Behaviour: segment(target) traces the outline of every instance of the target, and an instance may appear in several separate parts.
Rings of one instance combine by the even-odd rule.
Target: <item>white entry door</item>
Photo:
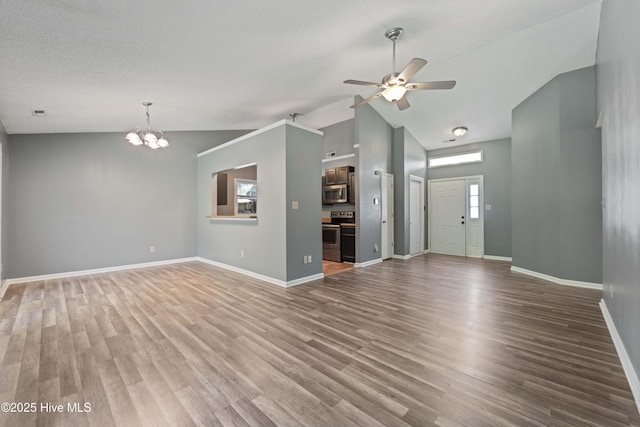
[[[424,224],[424,182],[421,178],[415,177],[410,177],[409,206],[410,233],[409,238],[410,238],[409,247],[411,256],[421,253],[424,247],[424,234],[423,230]]]
[[[393,234],[394,230],[393,213],[393,175],[385,173],[382,173],[381,178],[381,247],[382,259],[388,259],[392,257],[394,251]]]
[[[431,222],[430,229],[432,234],[430,238],[431,242],[430,251],[434,253],[464,256],[466,255],[466,230],[465,226],[466,218],[466,202],[465,179],[430,183],[430,196]]]

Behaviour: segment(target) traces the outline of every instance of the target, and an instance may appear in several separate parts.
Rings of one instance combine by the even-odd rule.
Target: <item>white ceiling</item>
[[[406,32],[397,44],[399,69],[415,56],[430,61],[411,81],[458,80],[458,86],[450,91],[410,92],[411,109],[400,112],[381,98],[371,103],[392,125],[405,126],[428,148],[444,147],[442,140],[453,138],[449,130],[457,125],[467,126],[470,132],[456,143],[466,143],[510,136],[512,108],[557,74],[594,64],[601,0],[348,0],[299,1],[288,0],[92,1],[3,0],[0,4],[0,119],[9,133],[35,133],[124,131],[145,123],[143,101],[155,102],[151,109],[152,127],[165,130],[255,129],[287,117],[292,112],[308,113],[358,94],[365,97],[375,92],[368,88],[341,84],[345,78],[376,81],[391,71],[391,43],[384,36],[385,30],[400,25]],[[47,109],[46,118],[32,118],[32,109]]]

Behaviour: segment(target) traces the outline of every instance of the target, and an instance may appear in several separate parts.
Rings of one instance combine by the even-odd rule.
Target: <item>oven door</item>
[[[323,259],[331,261],[341,262],[341,230],[339,225],[328,224],[330,225],[322,225],[323,247]]]
[[[341,184],[337,185],[331,185],[323,187],[323,204],[328,204],[347,203],[349,199],[348,198],[348,186],[345,184]]]

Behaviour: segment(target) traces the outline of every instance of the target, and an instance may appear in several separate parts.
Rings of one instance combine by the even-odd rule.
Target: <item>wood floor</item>
[[[322,271],[325,276],[328,276],[344,272],[350,270],[354,268],[353,264],[337,262],[322,260]]]
[[[0,402],[37,403],[37,411],[30,413],[0,413],[0,426],[56,425],[69,426],[147,425],[152,426],[230,425],[241,426],[514,426],[640,426],[639,416],[598,306],[601,292],[560,286],[510,272],[508,263],[425,254],[407,261],[391,260],[366,268],[356,269],[287,290],[197,262],[10,286],[0,306]],[[65,405],[62,413],[41,411],[42,402]],[[91,412],[69,412],[67,404],[90,405]]]

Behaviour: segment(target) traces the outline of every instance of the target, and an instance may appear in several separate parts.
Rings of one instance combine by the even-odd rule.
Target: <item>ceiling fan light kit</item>
[[[144,145],[152,149],[165,148],[169,146],[169,142],[163,135],[163,131],[152,131],[150,124],[149,106],[154,105],[150,102],[144,102],[142,105],[146,107],[146,117],[147,127],[145,131],[139,128],[128,133],[125,138],[128,142],[135,146]]]
[[[468,131],[467,127],[459,126],[455,128],[452,131],[453,134],[458,137],[464,136]]]
[[[378,83],[356,80],[345,80],[344,83],[365,86],[376,87],[382,90],[371,96],[351,106],[351,108],[356,108],[369,102],[376,98],[383,96],[387,101],[395,103],[399,110],[404,110],[411,107],[406,97],[406,91],[425,90],[452,89],[456,85],[456,81],[425,82],[421,83],[409,83],[408,81],[427,64],[426,60],[419,58],[413,58],[405,68],[397,74],[396,70],[396,41],[404,32],[402,28],[396,27],[385,32],[385,37],[393,42],[393,57],[392,72],[382,78],[382,82]]]

